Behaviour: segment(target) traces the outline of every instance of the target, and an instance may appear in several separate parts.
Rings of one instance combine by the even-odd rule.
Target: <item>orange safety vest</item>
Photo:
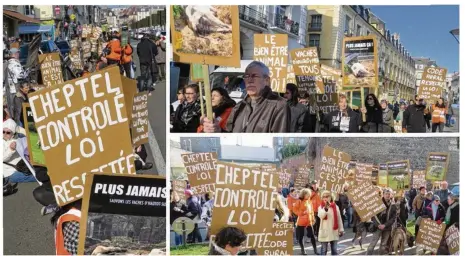
[[[433,110],[432,115],[432,123],[445,123],[446,121],[445,115],[447,114],[447,107],[445,108],[436,107],[434,104],[432,107]]]
[[[57,225],[55,232],[55,237],[56,255],[72,255],[65,249],[64,244],[64,239],[62,227],[65,222],[75,221],[80,222],[81,216],[81,211],[74,208],[73,208],[58,218]]]

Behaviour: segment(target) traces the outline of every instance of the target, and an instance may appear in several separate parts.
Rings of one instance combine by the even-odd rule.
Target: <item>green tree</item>
[[[299,145],[295,144],[286,144],[282,149],[282,154],[283,158],[287,158],[292,156],[300,154],[303,152]]]

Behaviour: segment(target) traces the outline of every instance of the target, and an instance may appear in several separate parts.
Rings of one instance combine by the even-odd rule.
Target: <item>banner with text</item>
[[[342,55],[343,59],[342,62],[343,66],[342,70],[343,74],[343,88],[351,87],[349,88],[368,87],[378,87],[378,60],[377,39],[373,34],[368,36],[354,37],[344,37],[343,42],[343,51]]]
[[[378,193],[378,191],[372,184],[371,186],[371,181],[368,181],[353,187],[352,189],[348,191],[348,197],[360,217],[362,222],[370,221],[372,217],[376,216],[379,213],[385,211],[386,207]]]
[[[423,186],[426,187],[427,182],[426,181],[426,174],[424,170],[417,170],[413,171],[412,187],[418,189]]]
[[[290,50],[293,68],[295,75],[300,76],[312,76],[315,82],[316,86],[314,86],[316,91],[314,92],[317,94],[323,94],[325,91],[323,80],[320,70],[320,67],[318,55],[318,51],[317,47],[312,47],[308,48],[301,48]]]
[[[43,84],[47,87],[60,84],[64,82],[62,73],[61,62],[59,53],[50,53],[48,54],[43,54],[39,55],[39,61],[40,69],[42,77]]]
[[[133,96],[133,100],[132,119],[131,121],[132,125],[131,129],[132,133],[132,142],[135,147],[149,142],[148,137],[148,121],[149,123],[148,114],[148,93],[147,91],[141,92]]]
[[[349,164],[351,160],[351,155],[328,146],[325,146],[323,150],[321,170],[319,174],[319,187],[323,190],[328,190],[337,193],[343,193],[343,186],[345,183],[349,173]]]
[[[371,164],[361,163],[357,162],[355,167],[356,169],[356,177],[355,175],[356,182],[357,184],[361,184],[366,182],[370,182],[371,184],[372,178],[373,164]]]
[[[460,255],[459,250],[460,241],[459,236],[459,230],[455,225],[451,225],[446,231],[445,237],[446,243],[448,247],[449,251],[449,255]]]
[[[210,153],[197,153],[181,154],[182,159],[187,172],[188,179],[191,186],[191,189],[195,195],[200,195],[204,194],[208,192],[215,192],[215,181],[217,165],[217,152],[212,152]]]
[[[420,223],[420,227],[419,232],[416,238],[416,246],[432,252],[436,254],[443,236],[446,226],[445,222],[439,225],[434,221],[430,219],[422,218]]]
[[[293,250],[293,232],[294,230],[292,222],[276,222],[272,224],[272,228],[266,236],[266,240],[264,240],[268,242],[263,243],[263,246],[259,246],[257,250],[258,255],[294,255]]]

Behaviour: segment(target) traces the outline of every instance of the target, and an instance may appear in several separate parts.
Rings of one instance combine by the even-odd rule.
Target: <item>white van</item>
[[[239,102],[244,99],[246,94],[245,89],[245,84],[243,80],[243,75],[244,77],[246,67],[254,60],[241,60],[241,67],[239,68],[231,67],[227,67],[221,66],[214,70],[209,76],[211,88],[222,87],[228,90],[230,97],[237,102]],[[227,85],[224,81],[228,80]]]

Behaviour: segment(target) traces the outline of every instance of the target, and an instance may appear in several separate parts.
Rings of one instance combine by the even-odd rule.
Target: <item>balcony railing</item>
[[[308,32],[321,31],[322,29],[322,24],[321,22],[319,23],[310,23],[308,28]]]
[[[242,20],[259,27],[266,29],[268,28],[267,19],[265,15],[247,6],[241,5],[239,7],[239,18]]]
[[[298,36],[299,34],[299,23],[287,18],[287,16],[285,16],[275,13],[274,16],[270,17],[271,18],[269,23],[274,27],[290,32],[290,33]]]

